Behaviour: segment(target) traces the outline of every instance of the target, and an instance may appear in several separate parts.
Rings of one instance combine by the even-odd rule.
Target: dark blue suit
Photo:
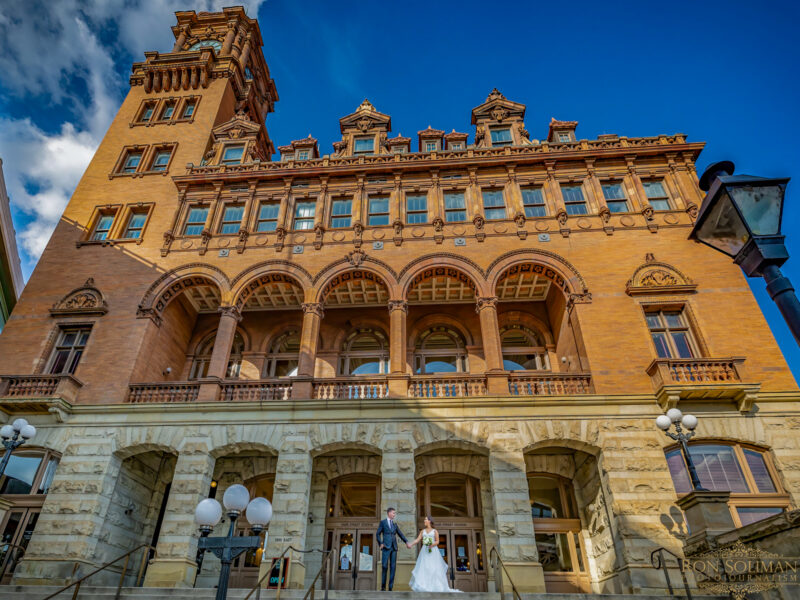
[[[389,573],[389,584],[388,589],[392,591],[395,574],[397,553],[398,548],[396,536],[398,536],[407,544],[407,540],[393,519],[391,527],[388,518],[381,521],[376,532],[377,542],[383,546],[382,551],[382,567],[381,590],[386,590],[386,585],[387,569]]]

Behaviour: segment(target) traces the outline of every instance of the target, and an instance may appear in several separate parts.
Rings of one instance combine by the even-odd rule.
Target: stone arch
[[[429,328],[438,325],[446,325],[452,328],[461,334],[467,346],[475,346],[477,342],[474,338],[471,331],[463,326],[463,324],[456,319],[448,315],[441,313],[432,313],[424,316],[409,326],[407,334],[407,348],[412,349],[415,347],[415,343],[420,334]]]
[[[529,454],[544,449],[555,449],[562,448],[566,450],[581,452],[588,455],[596,458],[600,456],[602,451],[600,447],[594,445],[577,439],[545,439],[530,444],[523,448],[523,454]]]
[[[391,431],[391,427],[385,423],[377,422],[351,422],[332,427],[321,424],[311,424],[308,429],[308,435],[312,457],[323,451],[328,452],[339,449],[359,448],[365,451],[376,453],[381,453],[381,444],[385,441],[387,432]]]
[[[438,441],[430,442],[415,448],[414,453],[415,457],[422,456],[444,450],[454,450],[467,453],[472,453],[486,457],[489,455],[489,449],[476,443],[462,439],[448,439]]]
[[[323,302],[333,289],[345,282],[351,280],[362,280],[374,282],[385,287],[389,299],[396,298],[398,293],[398,286],[396,276],[393,270],[381,261],[374,260],[352,261],[343,259],[328,265],[319,272],[314,280],[314,288],[309,293],[309,302]]]
[[[225,444],[215,448],[209,453],[213,458],[217,459],[229,456],[234,456],[238,454],[249,453],[259,453],[277,457],[278,452],[275,448],[264,443],[253,441],[238,441]]]
[[[517,272],[524,269],[528,269],[547,278],[568,297],[572,294],[584,295],[588,293],[588,287],[583,277],[571,263],[562,257],[555,253],[543,250],[525,250],[512,251],[502,255],[492,262],[487,271],[488,286],[491,291],[490,295],[494,295],[499,282],[513,269]]]
[[[501,312],[498,316],[499,327],[502,332],[503,327],[513,323],[522,325],[541,334],[547,346],[555,343],[549,325],[541,319],[532,314],[525,311],[514,311]]]
[[[216,287],[220,294],[221,305],[225,305],[231,296],[231,286],[230,281],[223,271],[211,265],[200,263],[194,263],[178,267],[166,273],[153,283],[144,295],[138,306],[137,317],[142,318],[150,318],[160,325],[163,312],[169,303],[181,294],[184,290],[203,285]]]
[[[308,297],[312,288],[312,279],[310,273],[300,266],[281,260],[270,260],[252,266],[238,274],[232,281],[232,304],[241,310],[254,292],[264,285],[273,282],[281,282],[288,283],[301,289],[304,300]]]
[[[453,276],[462,281],[474,289],[476,297],[484,297],[492,295],[487,285],[485,273],[478,265],[469,259],[450,253],[438,253],[423,256],[411,261],[400,273],[399,284],[400,294],[399,298],[406,299],[411,288],[415,284],[438,274]]]
[[[162,452],[166,454],[170,454],[176,456],[178,455],[178,450],[171,446],[157,443],[135,443],[119,448],[113,452],[114,456],[121,460],[125,460],[132,457],[149,452]]]
[[[262,354],[266,354],[270,352],[270,350],[278,338],[292,330],[302,331],[302,317],[298,313],[298,319],[294,322],[284,323],[275,328],[265,336],[260,346],[256,351]]]
[[[375,329],[382,332],[388,343],[389,337],[389,325],[388,318],[384,321],[375,318],[367,317],[356,317],[349,320],[350,325],[350,329],[342,328],[339,329],[333,341],[332,346],[325,348],[329,350],[340,350],[343,343],[347,339],[354,329],[359,329],[368,328]]]
[[[354,441],[336,441],[313,447],[310,453],[313,458],[340,452],[349,450],[377,456],[382,456],[382,451],[378,446],[365,442],[352,440]]]
[[[201,330],[194,333],[187,347],[187,354],[192,355],[196,354],[198,347],[209,339],[210,337],[215,336],[218,329],[218,323],[213,323],[208,325]],[[240,322],[236,328],[236,332],[240,334],[244,342],[244,352],[250,352],[253,350],[252,343],[252,337],[248,330]]]

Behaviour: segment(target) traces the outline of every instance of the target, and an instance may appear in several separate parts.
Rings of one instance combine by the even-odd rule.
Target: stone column
[[[243,69],[247,67],[247,63],[249,58],[251,43],[251,36],[248,32],[239,60],[241,65]]]
[[[196,558],[199,533],[194,518],[194,510],[198,503],[208,496],[213,475],[215,460],[208,452],[208,442],[204,440],[188,441],[181,450],[177,460],[157,545],[157,556],[148,567],[144,582],[144,587],[193,587],[197,569]]]
[[[481,297],[477,299],[476,311],[479,315],[481,330],[481,335],[487,374],[487,391],[491,394],[508,394],[508,377],[503,367],[503,362],[496,305],[498,297]]]
[[[219,392],[219,382],[226,377],[228,363],[237,325],[241,319],[241,314],[236,306],[224,306],[219,309],[220,319],[210,360],[207,375],[208,381],[201,381],[200,389],[198,393],[198,401],[207,402],[216,400]]]
[[[236,26],[235,22],[228,22],[228,27],[221,51],[221,55],[229,55],[231,52],[236,32],[235,31]]]
[[[505,194],[508,201],[509,214],[511,218],[515,218],[517,214],[525,215],[521,188],[518,181],[514,167],[508,165],[507,169],[508,175],[508,181],[505,187]]]
[[[299,550],[305,549],[311,486],[312,461],[305,432],[297,431],[295,435],[287,435],[278,457],[273,495],[273,517],[269,526],[267,547],[262,561],[260,576],[265,574],[271,563],[271,559],[277,557],[289,545]],[[305,577],[305,555],[293,554],[289,576],[289,588],[302,589]]]
[[[293,381],[293,399],[311,398],[312,390],[312,380],[315,375],[315,367],[321,321],[324,315],[323,303],[303,303],[301,306],[304,313],[301,335],[298,365],[298,374]]]
[[[103,549],[98,547],[122,461],[113,455],[112,441],[106,433],[98,429],[98,434],[73,438],[63,454],[25,554],[12,577],[15,585],[63,585],[71,578],[75,563],[79,564],[79,572],[82,576],[113,557],[99,555]]]
[[[384,519],[387,508],[392,507],[397,510],[396,523],[409,541],[413,540],[417,533],[417,513],[415,468],[412,442],[408,437],[387,436],[381,461],[381,496],[380,517]],[[398,556],[395,580],[395,590],[410,590],[408,583],[415,563],[416,555],[415,550],[410,550],[398,539]],[[379,564],[376,574],[380,582],[381,568]]]
[[[173,48],[172,52],[176,52],[181,51],[187,37],[188,28],[187,24],[181,27],[180,32],[177,38]]]
[[[628,172],[628,177],[632,185],[632,188],[635,193],[632,197],[632,202],[635,203],[634,209],[641,211],[650,207],[643,185],[636,171],[635,157],[630,156],[626,157],[626,161]]]
[[[496,439],[489,457],[490,478],[495,510],[498,547],[501,557],[515,584],[521,592],[540,593],[545,592],[543,572],[538,555],[534,534],[524,456],[521,450],[514,447],[517,438],[516,432],[504,435],[501,439]]]
[[[390,317],[390,350],[389,387],[390,395],[402,397],[407,396],[408,387],[406,338],[407,334],[407,302],[403,300],[390,300],[388,306]]]

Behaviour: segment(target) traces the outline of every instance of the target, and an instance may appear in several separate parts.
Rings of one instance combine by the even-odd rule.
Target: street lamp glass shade
[[[272,505],[266,498],[260,497],[256,497],[247,505],[246,512],[246,520],[253,526],[263,528],[270,523],[272,515]]]
[[[19,432],[21,431],[24,426],[28,425],[28,423],[26,419],[23,418],[19,418],[14,421],[12,426],[13,426],[14,431]]]
[[[666,415],[659,415],[656,419],[656,423],[657,427],[665,431],[669,429],[673,421]]]
[[[684,427],[689,430],[693,430],[697,427],[698,421],[696,416],[689,414],[687,414],[682,417],[681,422]]]
[[[746,226],[753,235],[778,235],[780,231],[781,217],[786,184],[756,185],[731,185],[725,187],[738,207]]]
[[[680,421],[682,417],[682,412],[676,408],[672,408],[667,411],[666,415],[671,421],[676,423]]]
[[[36,433],[35,427],[29,424],[28,424],[21,428],[20,434],[23,439],[28,440],[34,437]]]
[[[235,511],[242,512],[247,506],[250,499],[248,490],[242,484],[234,484],[226,490],[223,496],[223,503],[226,509],[230,511]]]
[[[211,498],[207,498],[198,503],[195,512],[195,519],[198,525],[202,527],[214,527],[220,520],[222,516],[222,508],[220,504],[217,500]]]
[[[696,237],[702,242],[730,256],[734,259],[750,239],[750,234],[741,216],[737,210],[728,193],[722,191],[716,198],[716,202],[710,207],[708,215],[696,231]]]
[[[8,439],[12,438],[15,432],[13,426],[9,424],[0,427],[0,437],[5,438],[3,439]]]

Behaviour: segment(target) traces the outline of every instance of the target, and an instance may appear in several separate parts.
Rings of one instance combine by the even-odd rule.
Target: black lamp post
[[[733,258],[748,277],[762,276],[767,284],[767,290],[781,312],[796,340],[800,345],[800,303],[788,278],[784,277],[779,268],[789,257],[781,230],[784,195],[789,178],[767,178],[745,175],[734,176],[734,163],[727,161],[711,164],[702,176],[699,183],[701,189],[707,192],[689,239],[700,241]]]
[[[35,427],[31,425],[24,418],[20,418],[15,420],[13,424],[4,425],[0,430],[0,435],[5,452],[0,463],[0,478],[3,475],[10,459],[12,452],[27,441],[34,437],[36,433]]]
[[[667,411],[665,415],[660,415],[655,421],[658,428],[664,431],[667,436],[679,443],[688,469],[693,491],[708,491],[701,484],[692,458],[690,454],[687,442],[693,437],[699,420],[694,415],[688,414],[684,415],[678,408],[672,408]],[[675,429],[674,433],[668,430],[674,425]]]

